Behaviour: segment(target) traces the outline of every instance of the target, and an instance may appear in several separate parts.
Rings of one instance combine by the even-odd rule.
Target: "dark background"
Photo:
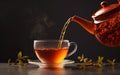
[[[92,20],[91,16],[94,12],[100,8],[100,2],[103,0],[4,0],[0,0],[0,62],[8,62],[6,61],[10,58],[14,60],[17,56],[17,53],[20,51],[24,52],[23,53],[23,55],[27,55],[30,56],[30,59],[36,59],[33,48],[33,40],[36,39],[59,39],[60,33],[62,28],[64,24],[67,20],[68,18],[74,16],[72,15],[77,15],[85,18],[89,20]],[[98,42],[94,36],[90,34],[79,25],[76,23],[71,23],[68,28],[65,35],[65,39],[67,39],[71,41],[77,42],[78,46],[78,51],[72,56],[68,58],[74,60],[77,62],[77,56],[83,54],[87,57],[94,59],[97,59],[98,56],[104,56],[106,60],[107,59],[113,59],[113,58],[117,59],[118,62],[120,62],[120,47],[110,48],[112,47],[107,47]],[[117,0],[106,0],[110,3],[117,3]]]

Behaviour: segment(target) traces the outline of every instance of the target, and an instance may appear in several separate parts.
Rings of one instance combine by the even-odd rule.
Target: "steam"
[[[46,39],[48,37],[49,33],[49,29],[54,25],[56,24],[54,22],[50,20],[50,17],[49,19],[47,15],[41,15],[43,16],[39,16],[35,18],[34,19],[32,23],[34,26],[32,29],[31,33],[31,37],[34,39]]]

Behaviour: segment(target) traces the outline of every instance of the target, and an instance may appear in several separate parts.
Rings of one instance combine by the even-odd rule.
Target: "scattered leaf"
[[[11,59],[8,59],[8,64],[11,65]]]
[[[22,57],[22,51],[19,51],[18,54],[18,59],[21,59]]]
[[[115,59],[111,60],[108,59],[107,62],[111,64],[113,67],[115,64]]]
[[[29,58],[28,60],[29,56],[23,56],[22,51],[19,51],[16,59],[15,64],[18,64],[20,66],[24,66],[24,63],[28,63],[30,60]],[[11,64],[11,59],[8,59],[8,64]]]

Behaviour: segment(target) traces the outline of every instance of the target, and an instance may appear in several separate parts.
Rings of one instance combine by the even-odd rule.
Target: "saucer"
[[[75,63],[75,61],[71,60],[63,60],[63,62],[61,63],[49,64],[42,63],[38,60],[32,60],[28,63],[31,64],[36,65],[40,67],[41,68],[63,68],[65,65]]]

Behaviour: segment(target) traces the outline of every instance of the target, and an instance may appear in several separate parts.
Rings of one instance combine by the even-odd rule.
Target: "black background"
[[[10,58],[14,59],[17,57],[17,53],[20,51],[24,52],[23,53],[23,55],[27,55],[30,56],[30,59],[36,59],[33,48],[33,40],[36,39],[59,39],[60,33],[62,28],[64,24],[67,20],[68,18],[74,16],[72,15],[77,15],[87,19],[90,20],[92,20],[91,16],[94,12],[100,8],[100,2],[103,0],[4,0],[0,0],[0,62],[7,62],[8,58]],[[118,62],[120,62],[120,47],[110,48],[112,47],[107,47],[98,42],[94,36],[90,34],[79,25],[76,23],[71,23],[68,28],[65,35],[65,39],[67,39],[71,41],[77,42],[78,46],[78,51],[72,56],[68,58],[77,61],[77,56],[83,54],[87,57],[94,59],[97,59],[97,56],[103,56],[107,59],[113,59],[113,58],[117,59]],[[117,0],[106,0],[110,3],[117,3]]]

